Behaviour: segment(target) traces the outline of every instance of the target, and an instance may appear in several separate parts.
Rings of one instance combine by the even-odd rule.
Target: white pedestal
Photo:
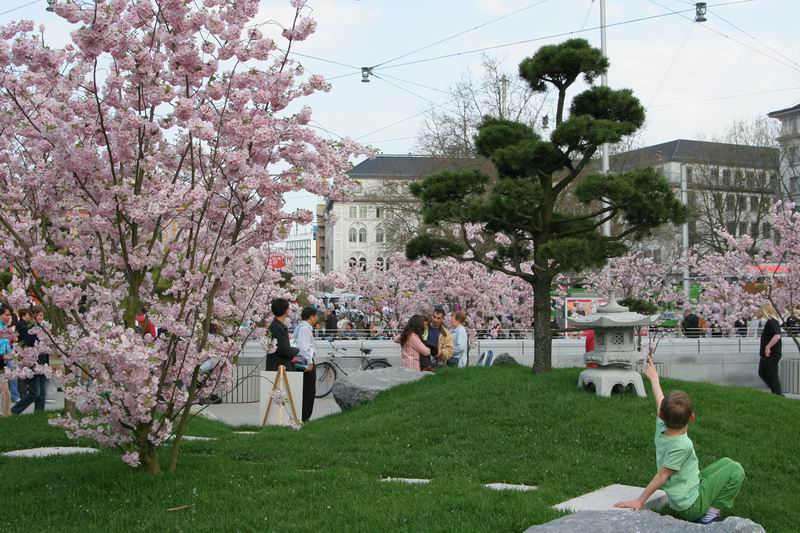
[[[587,384],[593,383],[597,396],[610,397],[615,386],[618,385],[625,387],[633,385],[639,397],[647,397],[641,375],[634,370],[617,368],[595,368],[585,370],[579,375],[578,388],[583,389]]]
[[[261,424],[264,419],[275,382],[277,378],[278,372],[274,371],[261,371],[260,388],[259,414],[258,423]],[[285,372],[296,412],[297,420],[300,421],[302,414],[303,394],[302,396],[303,384],[303,372]],[[282,425],[287,426],[291,425],[292,418],[287,410],[292,408],[287,404],[286,406],[278,406],[273,402],[272,406],[269,411],[265,425]]]

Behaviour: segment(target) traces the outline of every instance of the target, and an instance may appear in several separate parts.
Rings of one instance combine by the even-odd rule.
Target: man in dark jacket
[[[44,375],[37,374],[27,381],[27,393],[11,408],[11,412],[15,415],[19,415],[27,409],[29,405],[34,404],[34,411],[43,411],[45,406],[47,379]],[[35,306],[29,310],[24,310],[21,315],[21,319],[17,325],[18,341],[23,347],[34,347],[38,342],[38,336],[30,333],[30,329],[34,327],[44,320],[43,311],[40,306]],[[45,353],[38,354],[37,363],[40,365],[49,364],[49,355]]]
[[[338,332],[338,318],[336,314],[336,308],[330,310],[325,322],[325,332],[327,336],[335,337]]]
[[[269,327],[269,333],[271,338],[278,343],[275,350],[267,355],[266,366],[266,371],[277,371],[279,366],[284,366],[286,371],[294,371],[294,364],[301,361],[295,357],[300,353],[297,347],[291,347],[288,328],[285,322],[288,318],[290,305],[288,301],[281,298],[272,300],[271,308],[274,318]]]
[[[692,309],[686,309],[684,312],[684,317],[681,325],[685,338],[699,338],[701,334],[699,317],[690,310]]]

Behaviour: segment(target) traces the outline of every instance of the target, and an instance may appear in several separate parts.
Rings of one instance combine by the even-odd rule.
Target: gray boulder
[[[382,369],[355,372],[347,376],[343,376],[336,380],[333,390],[333,396],[340,408],[344,411],[374,398],[379,394],[398,385],[415,381],[432,374],[428,372],[424,372],[406,369],[401,367],[391,367]]]
[[[594,533],[742,533],[764,533],[764,528],[752,521],[737,517],[728,517],[724,521],[703,525],[688,522],[669,516],[663,516],[647,510],[637,512],[622,510],[610,511],[582,511],[545,524],[531,527],[524,533],[557,533],[590,531]]]
[[[514,366],[519,364],[514,357],[507,353],[503,353],[498,355],[493,359],[492,366]]]

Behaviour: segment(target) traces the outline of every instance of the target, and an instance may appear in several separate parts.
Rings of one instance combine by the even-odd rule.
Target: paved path
[[[208,406],[206,410],[221,421],[230,426],[253,425],[259,425],[259,403],[245,403],[243,404],[218,404]],[[333,414],[341,412],[332,395],[325,398],[315,400],[314,409],[312,416],[312,420]],[[57,392],[53,395],[49,396],[46,405],[46,410],[55,411],[63,409],[64,403],[63,392]],[[31,405],[23,414],[29,414],[33,412],[35,406]]]

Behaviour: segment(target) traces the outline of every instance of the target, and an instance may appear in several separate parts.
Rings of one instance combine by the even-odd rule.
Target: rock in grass
[[[397,367],[392,367],[381,369],[355,372],[347,376],[341,376],[336,382],[333,389],[333,395],[340,408],[344,411],[352,408],[374,398],[379,394],[396,386],[418,380],[430,374],[429,372],[423,372]]]
[[[637,512],[629,510],[615,510],[611,511],[584,511],[558,519],[554,521],[527,529],[525,533],[554,533],[590,531],[594,533],[736,533],[764,533],[764,528],[752,521],[737,517],[728,517],[724,521],[705,525],[696,524],[680,520],[670,516],[663,516],[648,510]]]
[[[507,353],[502,353],[495,357],[492,363],[492,366],[514,366],[519,364],[514,357]]]

